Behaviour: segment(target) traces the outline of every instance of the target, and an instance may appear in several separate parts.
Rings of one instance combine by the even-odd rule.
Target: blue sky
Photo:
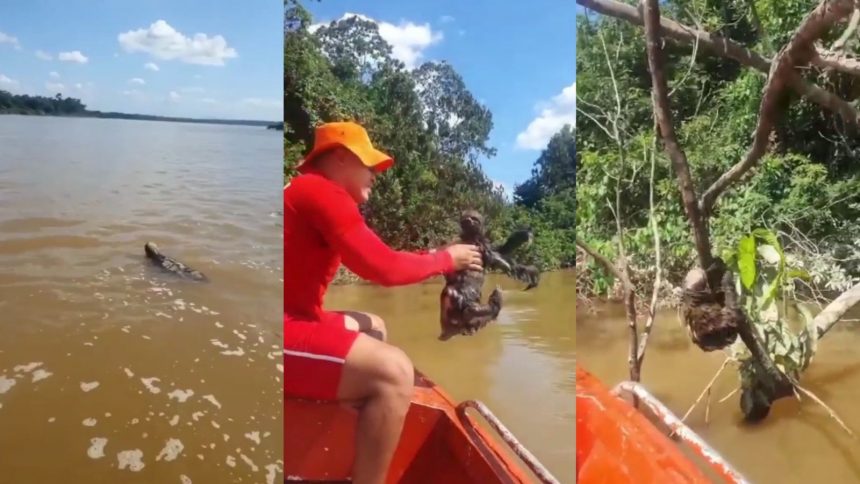
[[[92,109],[161,115],[282,120],[283,36],[283,2],[276,0],[241,2],[222,0],[149,0],[142,2],[102,0],[34,0],[25,2],[0,1],[0,89],[25,94],[52,96],[58,92],[81,99]]]
[[[526,3],[508,0],[475,0],[466,2],[455,0],[421,1],[373,0],[324,0],[320,2],[306,0],[302,3],[312,12],[315,22],[326,22],[338,19],[347,13],[366,15],[385,27],[381,32],[395,46],[395,54],[408,64],[434,60],[447,60],[460,73],[471,92],[492,111],[494,125],[489,142],[499,151],[495,157],[482,161],[485,172],[508,190],[529,177],[533,164],[551,135],[567,121],[574,124],[575,80],[575,2],[562,0],[534,0]]]

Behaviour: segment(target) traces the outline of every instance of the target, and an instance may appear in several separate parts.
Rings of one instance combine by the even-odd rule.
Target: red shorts
[[[284,396],[323,400],[336,400],[344,362],[346,357],[359,333],[345,328],[345,315],[335,312],[325,312],[322,321],[297,319],[284,314]]]

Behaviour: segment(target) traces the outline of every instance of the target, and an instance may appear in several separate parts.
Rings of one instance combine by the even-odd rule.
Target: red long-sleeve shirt
[[[358,276],[381,285],[391,286],[415,283],[453,270],[453,260],[448,252],[416,253],[396,251],[387,246],[366,224],[358,209],[358,205],[342,187],[318,174],[308,173],[295,177],[284,189],[284,312],[292,316],[320,320],[324,295],[341,262]]]

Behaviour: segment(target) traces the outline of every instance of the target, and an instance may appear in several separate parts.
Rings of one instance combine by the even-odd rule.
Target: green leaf
[[[769,230],[761,228],[753,230],[752,235],[753,236],[762,240],[773,247],[778,253],[780,257],[784,259],[784,255],[780,244],[776,236]]]
[[[738,270],[739,268],[742,283],[746,289],[751,290],[756,278],[756,267],[755,263],[756,255],[756,242],[754,236],[746,236],[741,239],[738,246]]]
[[[766,229],[760,228],[754,230],[752,233],[753,236],[764,241],[769,246],[775,250],[779,258],[779,262],[778,271],[768,292],[765,298],[765,304],[774,299],[781,288],[783,284],[785,276],[785,257],[781,246],[777,238],[774,233]],[[763,254],[763,257],[770,259]]]
[[[798,278],[807,281],[811,280],[811,275],[807,271],[800,269],[792,269],[787,272],[786,277],[789,278]]]

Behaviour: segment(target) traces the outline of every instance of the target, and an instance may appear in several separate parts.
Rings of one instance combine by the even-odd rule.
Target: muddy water
[[[738,386],[737,371],[730,367],[718,379],[712,393],[709,418],[706,424],[704,405],[697,408],[688,419],[688,424],[708,441],[743,474],[755,483],[806,483],[813,482],[848,483],[860,481],[860,442],[848,436],[819,405],[809,399],[801,401],[782,399],[774,405],[769,416],[762,424],[751,426],[743,423],[737,393],[723,403],[717,402]],[[656,322],[643,367],[642,381],[680,417],[686,412],[725,360],[722,352],[704,353],[692,344],[674,312],[664,312]],[[816,356],[800,383],[824,400],[854,432],[860,432],[860,354],[856,349],[860,343],[860,325],[843,321],[822,339]],[[578,362],[610,384],[626,378],[627,336],[625,319],[622,306],[604,306],[596,316],[581,311],[577,318]]]
[[[165,482],[279,482],[282,447],[280,361],[281,251],[280,178],[281,140],[277,133],[257,128],[128,121],[0,116],[0,482]],[[208,274],[211,284],[179,281],[151,266],[143,256],[143,244],[154,240],[165,252]]]
[[[396,288],[383,288],[366,285],[341,286],[330,289],[326,301],[327,308],[368,311],[382,316],[387,324],[390,342],[402,348],[412,359],[416,367],[446,389],[457,400],[476,399],[484,402],[526,446],[564,483],[573,483],[575,479],[574,454],[575,433],[574,404],[575,387],[574,362],[576,347],[574,327],[575,309],[574,294],[575,274],[571,271],[543,274],[540,287],[527,292],[521,291],[522,285],[501,277],[492,277],[485,283],[485,289],[499,283],[504,291],[504,306],[498,321],[471,337],[457,337],[444,343],[437,341],[439,330],[439,297],[442,281],[433,281],[419,285]]]

